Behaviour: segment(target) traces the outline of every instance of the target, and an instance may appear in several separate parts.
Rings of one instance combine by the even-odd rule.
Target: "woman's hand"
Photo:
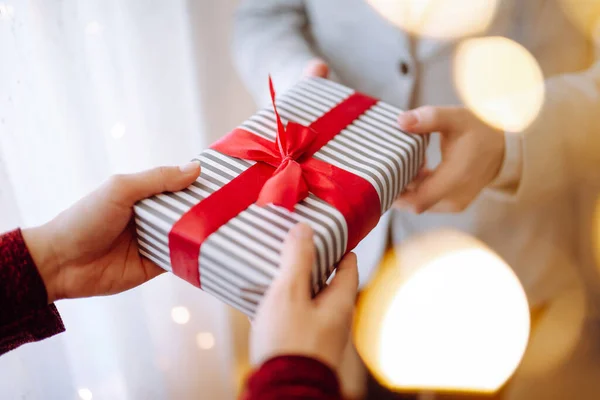
[[[164,271],[156,265],[139,254],[133,219],[133,205],[140,200],[165,191],[177,191],[186,188],[200,175],[200,165],[196,161],[181,167],[162,167],[134,174],[113,176],[109,181],[43,226],[23,230],[23,236],[46,286],[49,303],[65,298],[76,298],[119,293],[137,286],[155,277]]]
[[[325,78],[325,79],[329,77],[329,68],[327,64],[322,59],[315,58],[307,63],[303,72],[303,77],[316,77]]]
[[[400,128],[410,133],[423,134],[439,132],[441,136],[441,144],[442,162],[434,171],[422,169],[414,182],[407,186],[407,190],[401,196],[396,205],[410,208],[419,213],[427,211],[446,212],[460,212],[470,205],[480,192],[496,178],[503,164],[505,148],[504,132],[485,124],[466,108],[460,107],[422,107],[399,115]]]
[[[258,364],[278,355],[300,355],[315,358],[338,370],[349,337],[358,284],[358,275],[355,255],[351,253],[342,260],[330,285],[315,297],[311,298],[311,276],[315,255],[312,229],[306,225],[300,224],[293,228],[289,234],[283,249],[280,273],[266,293],[253,323],[250,342],[251,359]]]

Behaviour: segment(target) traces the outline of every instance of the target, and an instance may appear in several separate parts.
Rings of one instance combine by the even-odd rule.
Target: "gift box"
[[[287,232],[297,223],[304,222],[313,227],[316,252],[311,284],[315,293],[324,287],[337,262],[374,228],[382,214],[391,207],[395,198],[416,175],[425,157],[427,137],[406,134],[398,129],[396,119],[401,110],[336,83],[321,78],[309,78],[299,82],[291,90],[276,98],[270,81],[273,106],[260,111],[197,157],[202,167],[201,175],[191,186],[181,192],[160,194],[135,204],[135,217],[140,253],[157,264],[248,315],[253,316],[264,292],[278,272],[280,252]]]

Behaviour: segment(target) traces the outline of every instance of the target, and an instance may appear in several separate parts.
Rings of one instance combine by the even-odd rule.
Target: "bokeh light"
[[[124,136],[126,132],[126,128],[124,124],[121,122],[116,122],[112,127],[110,132],[112,137],[116,139],[120,139]]]
[[[213,348],[215,344],[215,339],[213,334],[209,332],[199,332],[196,336],[196,341],[198,348],[204,350],[208,350]]]
[[[4,19],[8,20],[13,19],[14,15],[14,8],[12,5],[8,5],[3,3],[0,3],[0,19]]]
[[[509,266],[483,244],[466,235],[449,231],[429,234],[405,243],[387,258],[380,271],[359,300],[355,326],[355,342],[359,352],[374,375],[385,385],[397,390],[432,390],[491,393],[499,389],[515,371],[526,349],[530,327],[528,302],[520,282]]]
[[[370,5],[385,18],[395,25],[411,33],[428,37],[443,39],[451,39],[463,37],[480,33],[487,29],[494,17],[499,0],[474,1],[470,0],[367,0]]]
[[[537,117],[543,104],[545,92],[543,74],[534,57],[521,45],[504,37],[485,37],[487,38],[470,39],[463,41],[457,48],[454,61],[454,78],[458,93],[466,105],[470,109],[480,118],[489,124],[504,131],[521,132],[531,124]]]
[[[89,389],[85,388],[80,388],[78,391],[78,395],[81,400],[91,400],[93,399],[93,395],[91,391]]]
[[[186,307],[182,306],[177,306],[172,308],[171,313],[172,320],[176,323],[182,325],[188,323],[190,319],[190,313],[188,309]]]
[[[575,26],[579,29],[587,36],[591,38],[596,34],[600,34],[598,30],[600,27],[600,0],[560,0],[559,3],[564,13]]]
[[[102,34],[104,27],[97,21],[91,21],[86,25],[85,29],[85,33],[90,36],[96,36]]]

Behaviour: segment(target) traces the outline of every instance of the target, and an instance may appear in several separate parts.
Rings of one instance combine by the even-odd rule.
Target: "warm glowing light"
[[[526,349],[530,330],[529,310],[526,295],[514,272],[495,254],[478,241],[465,235],[451,232],[440,232],[424,236],[407,243],[387,259],[379,275],[373,280],[359,300],[355,329],[355,340],[357,348],[367,365],[384,384],[397,390],[431,390],[477,392],[491,393],[499,389],[515,371]]]
[[[510,132],[520,132],[529,126],[538,115],[544,100],[544,81],[542,72],[533,56],[523,47],[515,42],[503,37],[488,37],[484,38],[466,40],[458,46],[455,56],[454,67],[454,79],[459,94],[466,105],[483,120],[495,127]]]
[[[560,0],[559,3],[564,13],[575,26],[580,29],[583,33],[589,37],[592,37],[600,33],[600,0]]]
[[[124,124],[121,122],[116,122],[111,129],[111,136],[116,139],[120,139],[124,136],[126,132],[126,128]]]
[[[190,313],[188,309],[186,307],[182,306],[176,306],[178,307],[173,307],[171,311],[171,316],[174,322],[178,324],[183,324],[181,325],[188,323],[190,319]]]
[[[367,0],[370,5],[384,17],[397,26],[412,33],[429,37],[449,39],[463,37],[483,32],[490,24],[494,16],[499,0],[474,1],[470,0]]]
[[[499,258],[482,249],[471,249],[445,255],[415,273],[398,292],[390,305],[382,323],[379,351],[380,366],[387,379],[395,386],[436,387],[458,389],[473,389],[491,392],[500,387],[518,364],[525,348],[529,325],[525,296],[513,273]],[[408,364],[402,358],[409,358],[414,363]]]
[[[215,339],[212,333],[208,332],[201,332],[196,335],[196,342],[199,348],[203,350],[208,350],[214,347],[215,343]]]
[[[80,388],[78,391],[79,398],[82,400],[92,400],[93,398],[92,392],[89,389],[85,388]]]
[[[122,122],[118,122],[114,124],[112,128],[110,128],[110,134],[113,138],[117,139],[121,139],[124,135],[125,137],[125,132],[127,132],[127,128],[125,128],[125,123],[124,125]]]
[[[14,8],[12,5],[8,5],[1,3],[0,4],[0,19],[12,19],[14,16]]]
[[[96,21],[92,21],[87,24],[85,28],[85,33],[90,36],[94,36],[99,35],[103,32],[104,27],[98,22]]]

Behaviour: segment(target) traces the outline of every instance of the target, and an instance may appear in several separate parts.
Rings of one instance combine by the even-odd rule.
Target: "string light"
[[[120,139],[124,136],[126,132],[126,128],[124,124],[121,122],[116,122],[112,127],[110,131],[112,137],[116,139]]]
[[[196,341],[199,348],[203,350],[208,350],[214,347],[215,343],[215,339],[212,333],[208,332],[201,332],[196,335]]]
[[[497,255],[473,238],[456,232],[437,232],[406,242],[397,253],[389,255],[377,275],[359,299],[356,315],[354,337],[358,351],[373,374],[385,385],[396,390],[424,390],[457,391],[491,393],[499,389],[514,372],[521,360],[527,345],[530,327],[528,303],[523,289],[514,273]]]
[[[367,0],[370,5],[379,13],[395,25],[414,34],[435,38],[450,39],[463,37],[483,32],[490,24],[494,17],[498,4],[498,0],[473,1],[469,0]]]
[[[531,124],[538,115],[543,104],[545,90],[543,75],[539,66],[534,57],[521,45],[504,37],[487,37],[463,41],[458,47],[454,59],[454,79],[459,94],[463,101],[477,116],[491,125],[502,130],[512,132],[521,132]]]
[[[78,391],[79,398],[82,400],[92,400],[93,398],[92,392],[89,389],[85,388],[80,388]]]
[[[102,34],[104,28],[99,22],[95,21],[91,21],[86,25],[85,29],[85,33],[90,36],[96,36]]]
[[[190,319],[190,313],[188,309],[186,307],[182,306],[177,306],[172,308],[171,312],[171,316],[174,322],[182,325],[188,323]]]
[[[1,3],[0,4],[0,19],[12,19],[14,16],[14,8],[12,5],[8,5]]]

